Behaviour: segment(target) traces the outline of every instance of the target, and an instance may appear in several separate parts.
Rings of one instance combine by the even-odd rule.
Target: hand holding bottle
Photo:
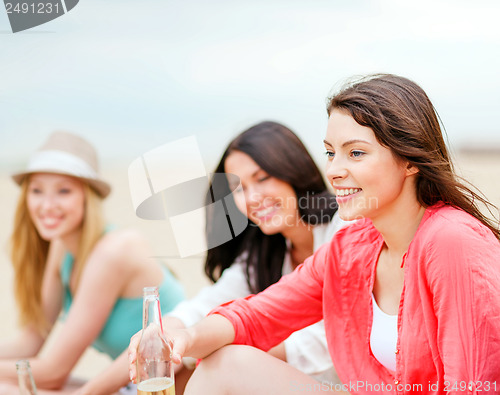
[[[184,329],[177,328],[168,330],[169,335],[167,341],[172,350],[170,358],[174,365],[182,365],[182,358],[185,353],[188,335],[187,331]],[[135,383],[137,383],[137,369],[138,349],[141,337],[144,332],[140,331],[131,338],[128,350],[129,360],[129,366],[130,380]]]
[[[186,329],[169,329],[169,335],[170,343],[173,347],[171,353],[171,361],[175,364],[180,364],[184,356],[196,358],[203,358],[220,348],[233,342],[235,335],[234,329],[231,323],[223,316],[216,314],[205,318],[193,326]],[[129,367],[130,379],[135,382],[140,381],[136,363],[138,344],[140,348],[140,332],[131,339],[129,347]]]
[[[174,375],[172,359],[172,348],[170,343],[163,334],[162,320],[159,297],[158,287],[144,287],[143,308],[143,328],[137,348],[136,359],[136,381],[138,384],[138,395],[175,395]]]

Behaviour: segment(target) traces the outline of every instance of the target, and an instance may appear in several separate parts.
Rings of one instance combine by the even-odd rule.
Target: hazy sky
[[[16,34],[11,33],[5,10],[0,5],[0,165],[9,166],[12,161],[24,161],[52,129],[65,129],[84,135],[98,146],[102,157],[108,160],[130,161],[138,155],[177,138],[196,135],[204,158],[210,159],[218,156],[229,139],[253,123],[266,119],[282,121],[298,133],[315,156],[321,155],[326,122],[325,98],[339,82],[353,75],[380,72],[397,73],[413,79],[426,90],[443,120],[451,142],[456,147],[465,144],[500,144],[500,128],[497,118],[500,107],[500,1],[425,0],[413,1],[388,0],[372,1],[210,0],[80,0],[79,4],[67,14],[47,24]]]

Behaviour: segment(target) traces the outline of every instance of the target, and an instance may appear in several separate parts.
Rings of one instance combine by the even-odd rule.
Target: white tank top
[[[370,338],[370,345],[372,352],[375,357],[383,366],[392,371],[396,371],[396,356],[395,352],[397,345],[397,337],[398,333],[397,326],[397,315],[390,315],[382,311],[377,304],[372,292],[373,318],[372,328]]]

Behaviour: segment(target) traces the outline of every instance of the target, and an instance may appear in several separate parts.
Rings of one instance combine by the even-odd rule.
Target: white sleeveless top
[[[375,357],[383,366],[392,371],[396,371],[396,356],[395,352],[397,345],[397,337],[398,333],[397,326],[397,315],[390,315],[382,311],[377,304],[372,292],[373,318],[372,328],[370,338],[370,345],[372,352]]]

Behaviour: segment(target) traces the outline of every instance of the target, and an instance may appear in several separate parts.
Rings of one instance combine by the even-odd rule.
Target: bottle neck
[[[30,366],[28,360],[19,360],[16,364],[18,379],[19,390],[21,395],[36,395],[37,393],[36,386],[32,375]]]
[[[161,331],[163,331],[161,313],[160,302],[158,294],[154,295],[144,295],[143,304],[143,329],[146,329],[150,324],[154,324],[160,327]]]

